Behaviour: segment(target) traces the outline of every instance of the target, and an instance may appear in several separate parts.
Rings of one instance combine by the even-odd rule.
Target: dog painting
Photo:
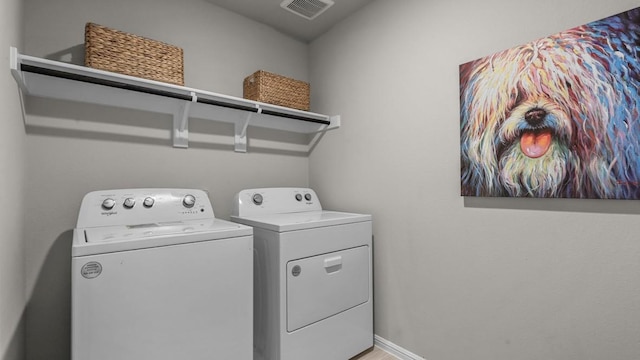
[[[565,31],[560,33],[460,65],[461,151],[461,192],[463,196],[494,196],[615,199],[640,199],[640,7],[632,10]]]

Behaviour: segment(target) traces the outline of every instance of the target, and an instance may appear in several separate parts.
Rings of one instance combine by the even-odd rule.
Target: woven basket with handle
[[[85,27],[85,65],[92,68],[158,81],[179,85],[184,85],[184,75],[183,52],[182,48],[92,23],[87,23]]]
[[[260,70],[245,78],[243,84],[243,97],[246,99],[302,110],[307,111],[310,109],[310,88],[308,83],[265,71]]]

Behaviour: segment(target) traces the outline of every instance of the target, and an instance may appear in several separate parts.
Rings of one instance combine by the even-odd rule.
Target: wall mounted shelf
[[[186,87],[133,77],[66,63],[19,54],[16,48],[10,47],[10,66],[12,74],[24,94],[40,97],[67,100],[168,114],[173,116],[173,147],[188,148],[188,132],[189,118],[197,118],[235,124],[235,152],[247,152],[247,127],[252,126],[306,134],[315,134],[340,127],[340,115],[330,116],[273,105]]]

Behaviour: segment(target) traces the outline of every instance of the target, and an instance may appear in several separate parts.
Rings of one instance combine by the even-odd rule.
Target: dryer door
[[[287,331],[291,332],[369,301],[369,289],[370,253],[368,245],[291,261],[287,263]]]

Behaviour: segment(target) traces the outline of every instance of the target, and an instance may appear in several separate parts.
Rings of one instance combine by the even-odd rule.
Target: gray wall
[[[617,359],[640,359],[640,229],[638,201],[471,198],[460,198],[458,64],[639,6],[638,0],[543,0],[537,1],[485,0],[383,1],[377,0],[310,45],[310,68],[315,110],[338,109],[342,116],[341,130],[324,139],[310,156],[310,184],[318,191],[325,207],[373,213],[375,248],[375,333],[429,360]]]
[[[24,355],[24,326],[23,316],[26,303],[24,291],[25,244],[23,240],[24,179],[25,147],[25,134],[18,88],[9,71],[9,46],[21,46],[22,32],[22,2],[18,0],[2,0],[0,4],[0,70],[0,118],[2,122],[0,134],[0,203],[2,207],[0,211],[0,360],[22,360]]]
[[[27,103],[27,171],[26,282],[29,301],[26,325],[27,359],[69,360],[70,274],[70,252],[71,236],[82,196],[90,190],[132,187],[191,187],[209,190],[217,217],[228,218],[231,212],[233,195],[242,188],[268,186],[308,186],[307,138],[279,132],[249,130],[249,154],[233,153],[233,127],[195,119],[190,122],[190,149],[171,148],[170,139],[171,118],[158,114],[31,98]],[[85,0],[25,0],[25,54],[82,63],[84,24],[89,21],[181,46],[185,55],[185,84],[190,87],[242,97],[242,79],[260,68],[303,80],[308,78],[307,45],[285,36],[269,28],[200,0]]]

